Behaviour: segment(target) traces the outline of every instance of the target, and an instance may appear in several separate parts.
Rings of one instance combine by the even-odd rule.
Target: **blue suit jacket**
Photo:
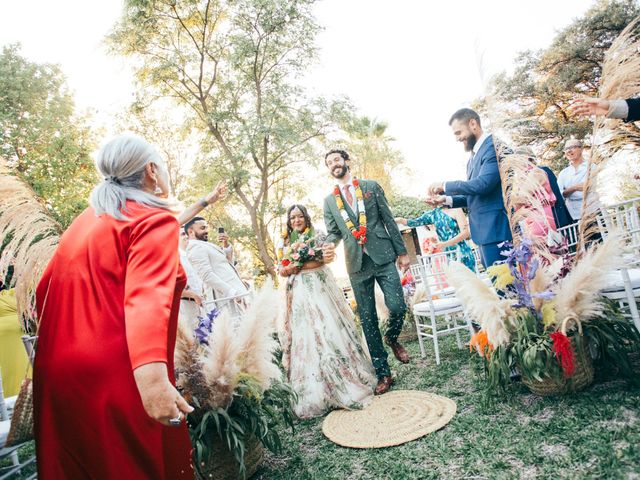
[[[626,120],[627,122],[640,120],[640,98],[635,98],[631,99],[626,99],[629,108],[629,112]]]
[[[512,239],[510,228],[503,201],[500,177],[495,149],[492,136],[488,136],[478,150],[468,168],[468,181],[453,181],[445,183],[445,194],[453,197],[453,208],[467,207],[472,240],[478,245],[490,244]]]

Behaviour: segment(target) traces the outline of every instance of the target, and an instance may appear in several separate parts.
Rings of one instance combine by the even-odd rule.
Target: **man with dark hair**
[[[236,304],[243,305],[245,301],[244,295],[248,292],[247,288],[223,248],[208,242],[208,225],[204,217],[195,217],[184,225],[184,229],[189,238],[187,253],[189,260],[206,286],[212,289],[214,295],[217,299],[233,297]]]
[[[467,166],[467,181],[435,182],[427,189],[433,203],[455,208],[467,207],[472,240],[479,246],[483,265],[487,268],[503,258],[501,254],[505,247],[499,246],[504,242],[512,239],[508,218],[504,206],[496,153],[492,136],[483,132],[479,115],[472,109],[464,108],[455,112],[449,120],[449,124],[457,141],[463,143],[465,150],[471,154]]]
[[[378,379],[375,394],[383,394],[389,390],[393,382],[379,328],[375,300],[375,281],[380,286],[390,313],[385,340],[401,363],[409,363],[409,356],[398,340],[406,310],[402,287],[395,263],[396,259],[403,270],[410,266],[407,251],[382,189],[376,181],[352,178],[349,168],[350,159],[347,151],[336,149],[326,153],[325,164],[336,182],[333,194],[325,198],[324,205],[324,217],[328,235],[326,243],[331,244],[344,240],[346,264],[368,347]],[[333,259],[334,251],[332,246],[322,249],[327,263]]]

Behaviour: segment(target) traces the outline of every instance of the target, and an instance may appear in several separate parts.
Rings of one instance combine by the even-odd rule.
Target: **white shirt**
[[[568,166],[561,171],[557,178],[559,189],[563,192],[564,190],[577,184],[584,183],[586,180],[587,168],[587,162],[585,159],[577,168],[572,165]],[[583,195],[583,191],[575,191],[567,197],[564,197],[567,208],[570,214],[575,221],[579,220],[581,215]]]
[[[203,283],[197,272],[189,260],[186,251],[179,249],[180,261],[183,268],[187,276],[187,285],[185,288],[192,291],[201,296],[202,296],[204,292]]]
[[[228,260],[226,255],[222,248],[211,243],[197,240],[190,239],[187,249],[187,254],[190,261],[205,285],[212,289],[216,298],[225,298],[240,295],[248,292],[238,273]]]

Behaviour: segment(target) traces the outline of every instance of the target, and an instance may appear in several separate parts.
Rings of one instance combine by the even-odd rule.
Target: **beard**
[[[477,142],[477,138],[474,133],[469,133],[469,136],[463,141],[464,147],[466,152],[471,152]]]
[[[197,240],[206,241],[204,242],[208,241],[208,232],[196,233],[195,231],[194,233]]]
[[[345,165],[343,165],[338,167],[334,167],[331,171],[331,175],[335,178],[340,179],[344,177],[348,171],[348,167]]]

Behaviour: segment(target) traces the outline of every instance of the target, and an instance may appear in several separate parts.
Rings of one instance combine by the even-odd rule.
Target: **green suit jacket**
[[[370,258],[378,265],[383,265],[393,261],[400,255],[407,253],[403,239],[395,222],[382,188],[377,182],[370,180],[359,180],[364,202],[367,220],[367,240],[365,247]],[[327,230],[327,241],[337,244],[344,239],[347,270],[349,274],[357,272],[361,269],[363,252],[363,247],[359,245],[346,225],[337,206],[335,198],[333,194],[326,197],[324,203],[324,218]],[[347,202],[343,197],[345,209],[356,227],[360,226],[356,215],[350,208]]]

